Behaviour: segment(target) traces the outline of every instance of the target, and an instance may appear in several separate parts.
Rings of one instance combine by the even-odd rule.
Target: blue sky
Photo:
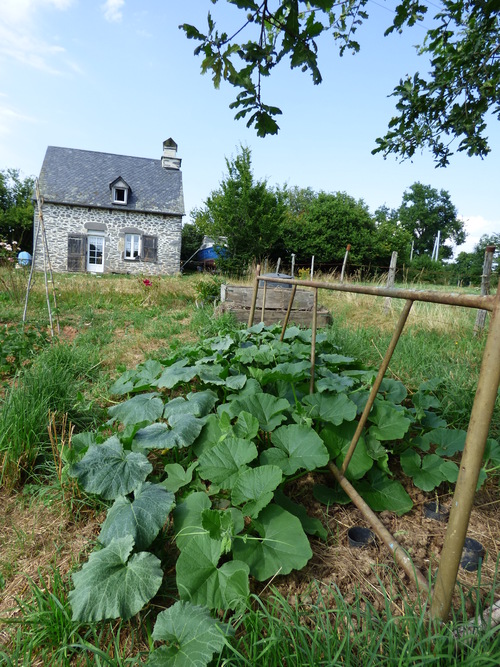
[[[417,181],[447,190],[467,226],[468,242],[458,250],[469,250],[483,233],[500,232],[498,189],[500,170],[500,125],[493,120],[489,126],[492,154],[483,161],[457,154],[447,169],[435,169],[430,155],[424,154],[401,164],[394,159],[370,155],[377,137],[384,134],[395,103],[388,96],[402,76],[427,69],[426,61],[416,56],[414,45],[422,41],[425,30],[419,26],[401,36],[382,37],[385,28],[390,24],[396,0],[369,0],[370,21],[357,32],[362,49],[358,55],[339,58],[331,38],[321,38],[320,66],[324,82],[314,87],[308,74],[290,70],[284,63],[266,83],[265,100],[282,108],[279,136],[261,139],[241,121],[235,121],[228,106],[236,92],[225,84],[215,91],[209,76],[200,74],[201,59],[193,56],[195,45],[177,27],[185,22],[204,28],[208,11],[226,27],[236,24],[239,14],[223,0],[214,5],[207,0],[0,0],[0,169],[19,168],[23,175],[38,175],[47,146],[52,145],[147,157],[161,157],[162,141],[172,136],[178,144],[184,177],[186,212],[200,205],[219,183],[225,171],[225,157],[234,156],[241,144],[251,147],[255,177],[267,179],[270,185],[309,186],[316,190],[343,191],[366,202],[373,212],[380,205],[399,206],[404,190]]]

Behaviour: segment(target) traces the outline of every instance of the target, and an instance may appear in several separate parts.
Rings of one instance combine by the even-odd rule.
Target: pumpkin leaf
[[[206,667],[215,653],[220,653],[225,645],[225,635],[230,633],[229,628],[211,617],[209,611],[206,607],[194,605],[186,601],[179,601],[158,615],[152,636],[155,641],[164,641],[168,644],[152,651],[147,662],[147,667]]]
[[[127,498],[122,496],[116,499],[113,505],[110,509],[104,522],[98,539],[101,544],[108,546],[113,540],[130,534],[134,539],[135,545],[138,550],[143,550],[148,548],[156,537],[167,519],[174,502],[174,495],[160,485],[146,482],[138,487],[134,493],[134,498],[132,502]]]
[[[89,493],[100,494],[106,499],[114,499],[128,494],[138,487],[152,470],[152,465],[142,453],[134,452],[125,452],[121,443],[117,437],[114,436],[101,445],[91,445],[82,459],[71,466],[69,472],[70,476],[75,477],[85,490]]]
[[[102,550],[92,553],[80,571],[75,573],[72,578],[75,588],[69,594],[69,599],[73,613],[73,621],[92,622],[120,617],[126,620],[138,613],[143,607],[159,590],[163,577],[160,561],[153,554],[143,552],[130,555],[135,544],[132,535],[114,540]]]

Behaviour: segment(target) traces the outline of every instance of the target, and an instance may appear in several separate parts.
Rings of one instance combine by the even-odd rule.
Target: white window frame
[[[128,261],[136,261],[140,260],[141,256],[142,246],[142,235],[137,233],[126,233],[125,236],[124,259]],[[130,245],[130,249],[127,248],[128,243]]]
[[[128,201],[128,188],[124,187],[120,187],[114,186],[113,189],[113,204],[126,205]],[[123,194],[123,199],[118,197],[118,193]]]

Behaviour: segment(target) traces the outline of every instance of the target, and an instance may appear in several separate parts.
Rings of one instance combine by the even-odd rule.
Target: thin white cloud
[[[63,11],[71,7],[75,0],[2,0],[0,19],[0,57],[9,60],[15,60],[33,68],[53,74],[60,74],[61,58],[65,53],[65,48],[50,43],[38,35],[37,16],[40,11],[52,10]]]
[[[0,135],[4,134],[5,135],[11,133],[12,125],[17,122],[24,122],[35,123],[37,122],[35,118],[22,114],[9,106],[0,104]]]
[[[101,6],[105,19],[110,22],[120,22],[123,17],[122,9],[125,4],[125,0],[106,0],[106,2]]]
[[[465,243],[455,248],[455,253],[464,252],[472,252],[482,236],[485,235],[490,235],[499,233],[500,227],[500,220],[493,221],[487,220],[481,216],[464,216],[462,215],[458,218],[463,221],[467,236]]]

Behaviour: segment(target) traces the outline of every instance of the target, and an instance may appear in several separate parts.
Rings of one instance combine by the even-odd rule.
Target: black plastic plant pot
[[[444,507],[438,503],[434,501],[428,501],[423,505],[424,516],[427,518],[443,522],[447,522],[449,515],[449,511]]]
[[[348,531],[348,539],[350,547],[360,548],[370,546],[375,543],[375,535],[370,529],[363,527],[357,526],[353,526]]]
[[[484,548],[481,543],[474,539],[466,537],[465,540],[460,563],[461,567],[467,571],[471,572],[477,570],[480,562],[484,555]]]

